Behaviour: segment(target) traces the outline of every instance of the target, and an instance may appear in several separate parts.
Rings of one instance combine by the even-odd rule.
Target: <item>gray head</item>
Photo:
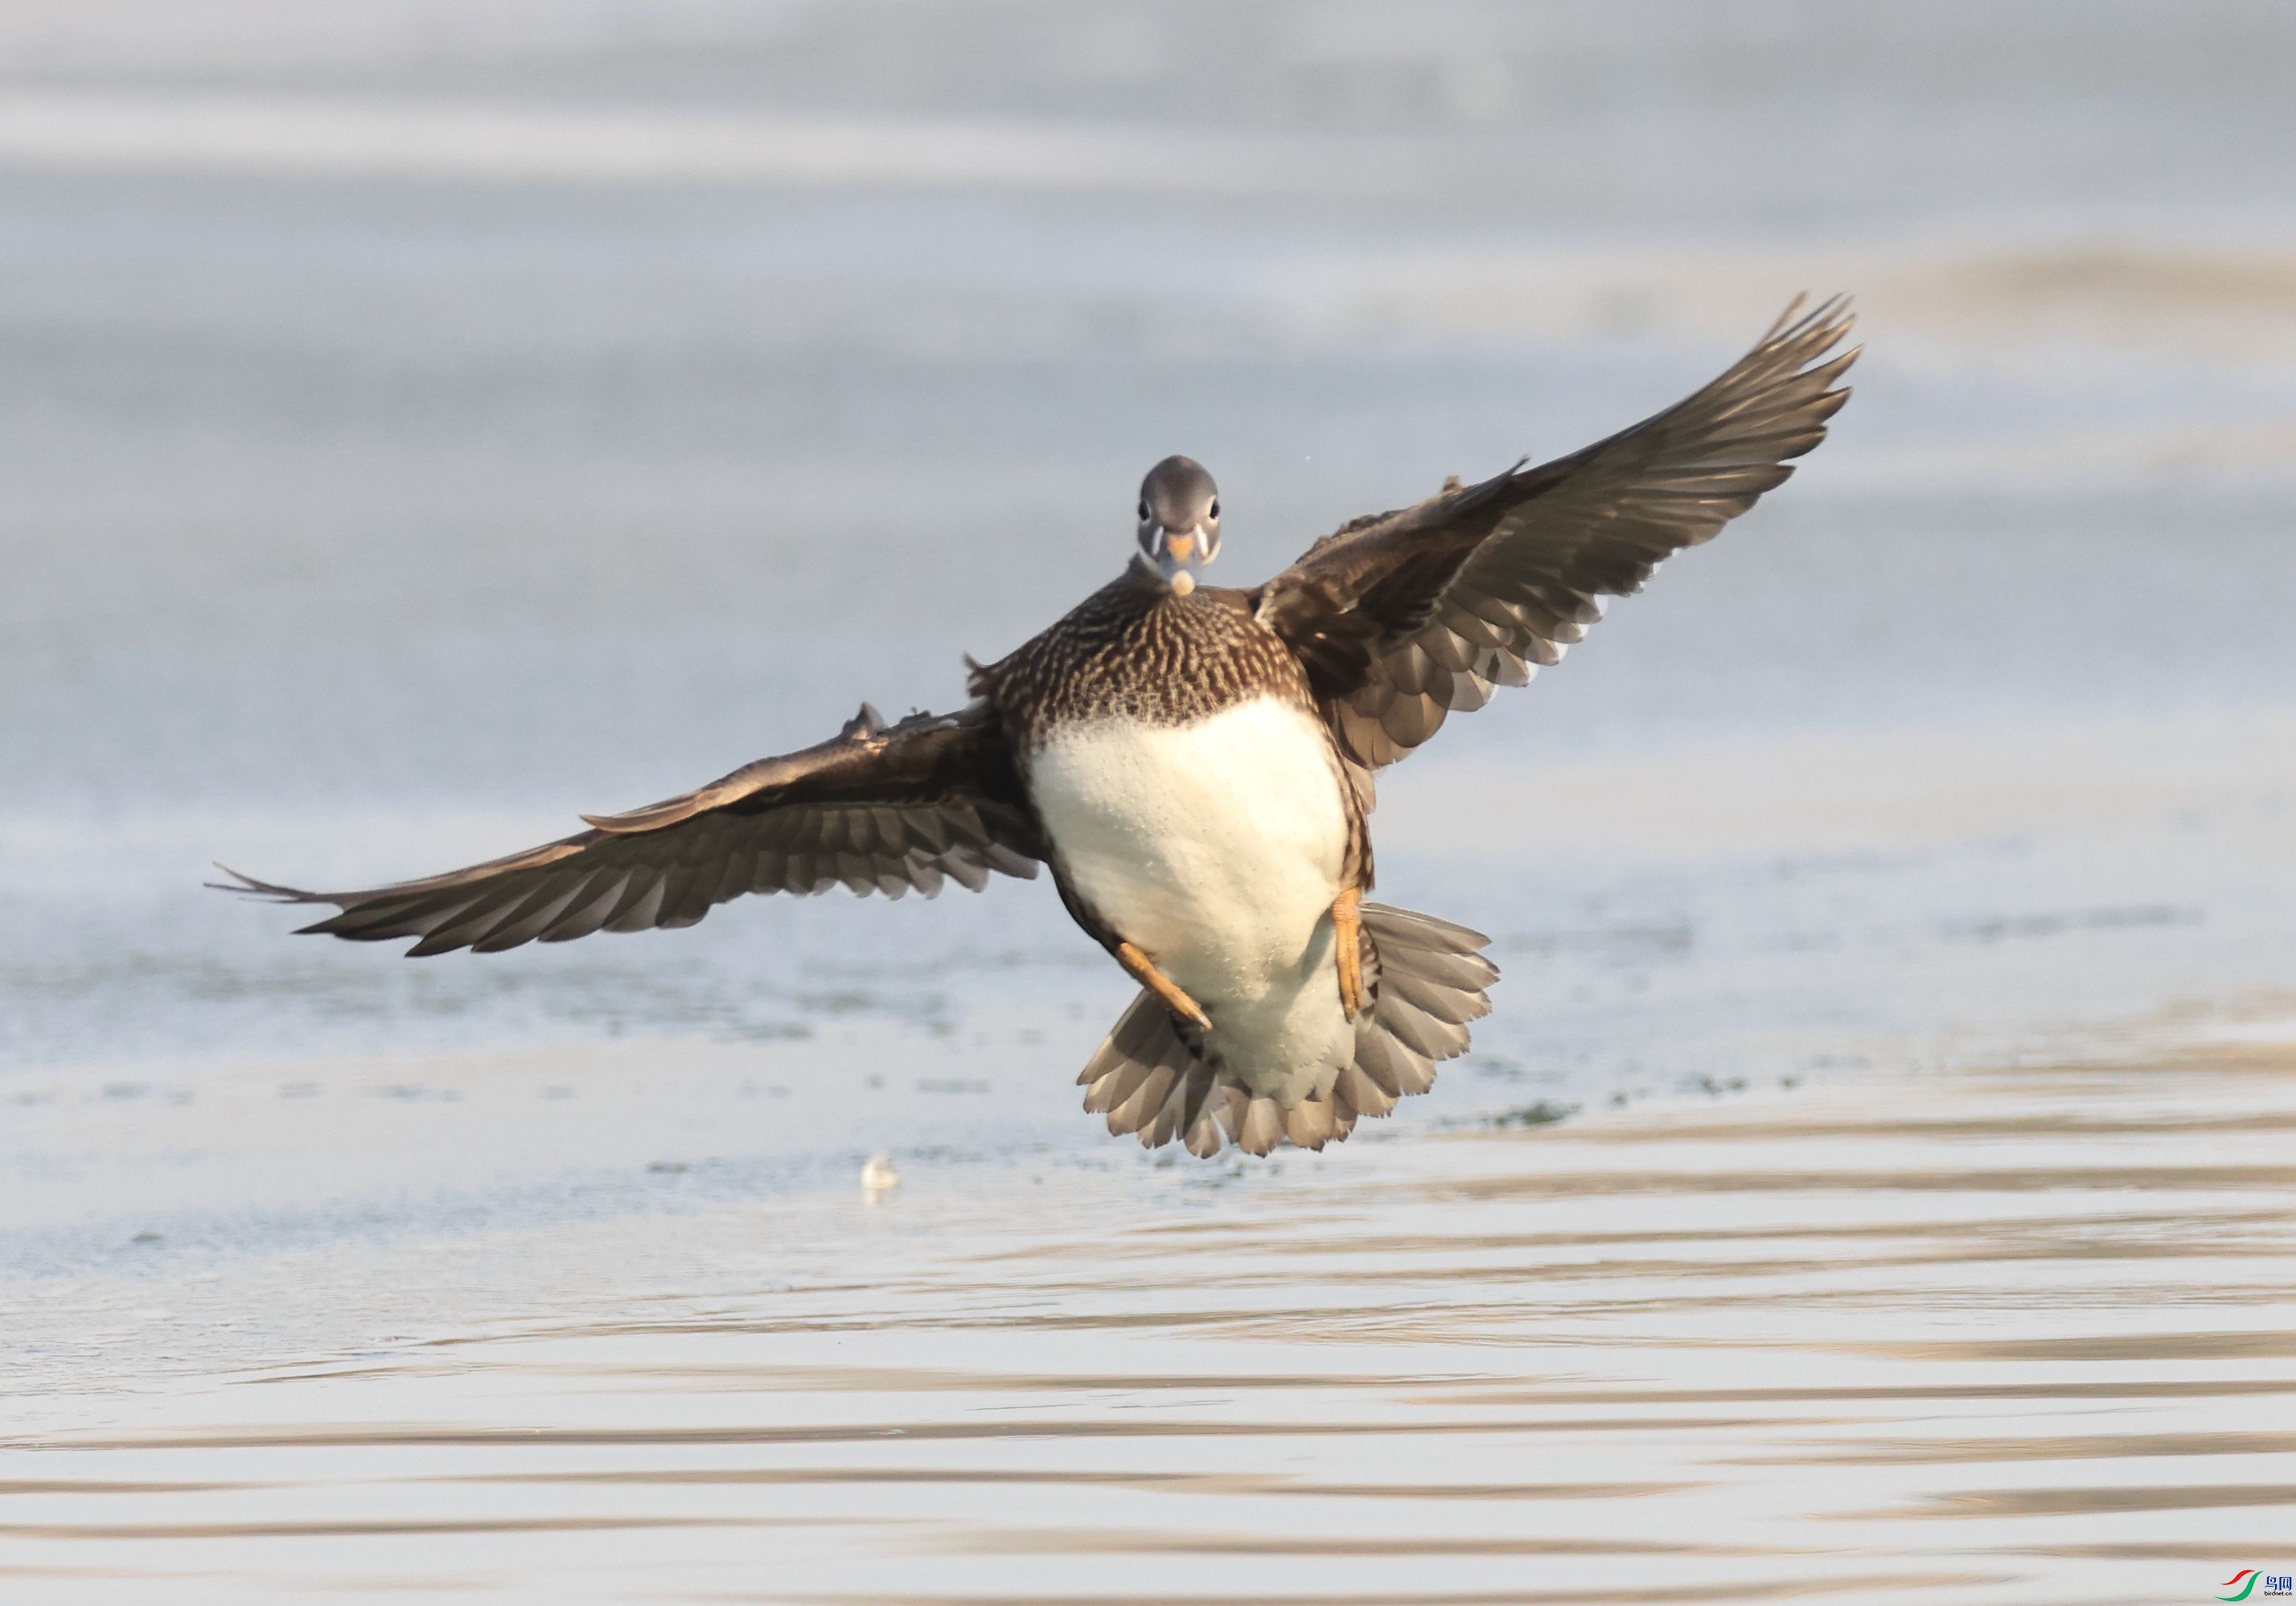
[[[1177,595],[1186,596],[1194,589],[1201,569],[1218,555],[1220,508],[1218,488],[1209,472],[1190,458],[1174,455],[1156,463],[1141,484],[1137,537],[1145,562]]]

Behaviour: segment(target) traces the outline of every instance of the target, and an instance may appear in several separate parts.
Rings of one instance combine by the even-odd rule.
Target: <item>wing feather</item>
[[[1307,667],[1335,734],[1357,762],[1373,768],[1395,761],[1431,737],[1448,714],[1480,708],[1496,685],[1525,685],[1538,668],[1554,665],[1601,616],[1603,597],[1636,592],[1668,555],[1704,541],[1792,474],[1792,461],[1816,447],[1849,392],[1837,384],[1858,353],[1835,351],[1852,319],[1839,298],[1804,314],[1799,300],[1738,363],[1685,401],[1575,455],[1444,492],[1411,508],[1356,519],[1322,540],[1253,597],[1259,617],[1285,638]]]
[[[364,941],[414,938],[410,956],[465,948],[494,953],[534,941],[568,941],[603,929],[622,931],[694,924],[718,905],[751,891],[819,892],[841,882],[857,893],[935,895],[948,880],[979,891],[994,873],[1031,878],[1046,852],[1004,748],[1001,725],[991,708],[979,702],[956,716],[916,715],[888,727],[867,707],[834,738],[800,751],[758,761],[695,791],[619,815],[585,816],[592,828],[559,841],[437,877],[351,892],[313,892],[226,873],[225,889],[288,903],[334,905],[336,912],[302,930]]]

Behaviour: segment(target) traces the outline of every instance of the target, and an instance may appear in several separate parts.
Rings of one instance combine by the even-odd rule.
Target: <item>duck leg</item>
[[[1117,945],[1116,955],[1122,965],[1137,980],[1153,993],[1176,1017],[1205,1031],[1210,1031],[1212,1022],[1200,1005],[1157,967],[1140,948],[1127,940]]]
[[[1353,1021],[1364,1005],[1364,988],[1361,957],[1360,889],[1350,887],[1339,894],[1331,909],[1339,987],[1345,1018]]]

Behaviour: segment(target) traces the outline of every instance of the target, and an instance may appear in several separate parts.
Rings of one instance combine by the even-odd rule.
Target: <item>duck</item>
[[[924,895],[1048,873],[1068,914],[1139,987],[1079,1075],[1085,1110],[1150,1149],[1177,1141],[1195,1156],[1323,1148],[1433,1086],[1437,1065],[1464,1053],[1498,974],[1486,935],[1432,916],[1373,902],[1374,778],[1505,686],[1527,685],[1672,553],[1704,542],[1788,478],[1847,399],[1849,304],[1838,297],[1808,308],[1800,298],[1737,362],[1682,401],[1578,452],[1468,484],[1453,476],[1431,497],[1341,524],[1271,579],[1244,589],[1205,583],[1223,544],[1219,487],[1201,463],[1177,455],[1156,463],[1140,485],[1129,557],[1118,577],[1001,660],[967,664],[965,706],[886,722],[867,702],[827,741],[750,763],[699,789],[625,813],[581,815],[586,829],[551,843],[441,874],[349,891],[312,891],[225,871],[224,890],[335,911],[299,930],[366,943],[411,938],[408,955],[488,954],[611,931],[685,927],[749,893]]]

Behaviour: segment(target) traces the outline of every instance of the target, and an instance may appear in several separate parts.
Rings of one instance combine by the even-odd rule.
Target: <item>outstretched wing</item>
[[[333,904],[340,912],[301,930],[362,941],[415,938],[412,956],[468,947],[481,953],[613,930],[692,925],[718,904],[749,892],[818,893],[840,883],[857,892],[936,894],[948,878],[978,891],[992,872],[1032,878],[1045,852],[992,709],[979,702],[956,716],[915,715],[887,727],[868,706],[834,738],[799,751],[758,761],[697,791],[622,815],[585,817],[594,829],[525,852],[438,876],[353,892],[312,892],[240,877],[221,888],[292,903]]]
[[[1736,365],[1680,404],[1572,455],[1443,493],[1408,509],[1355,520],[1323,540],[1253,595],[1258,614],[1298,652],[1344,747],[1367,767],[1391,764],[1431,737],[1449,713],[1481,708],[1496,684],[1525,685],[1538,666],[1554,664],[1602,614],[1599,596],[1635,593],[1666,556],[1707,539],[1792,472],[1788,462],[1816,447],[1849,391],[1834,384],[1858,353],[1830,356],[1852,323],[1839,298],[1801,316],[1799,300]]]

